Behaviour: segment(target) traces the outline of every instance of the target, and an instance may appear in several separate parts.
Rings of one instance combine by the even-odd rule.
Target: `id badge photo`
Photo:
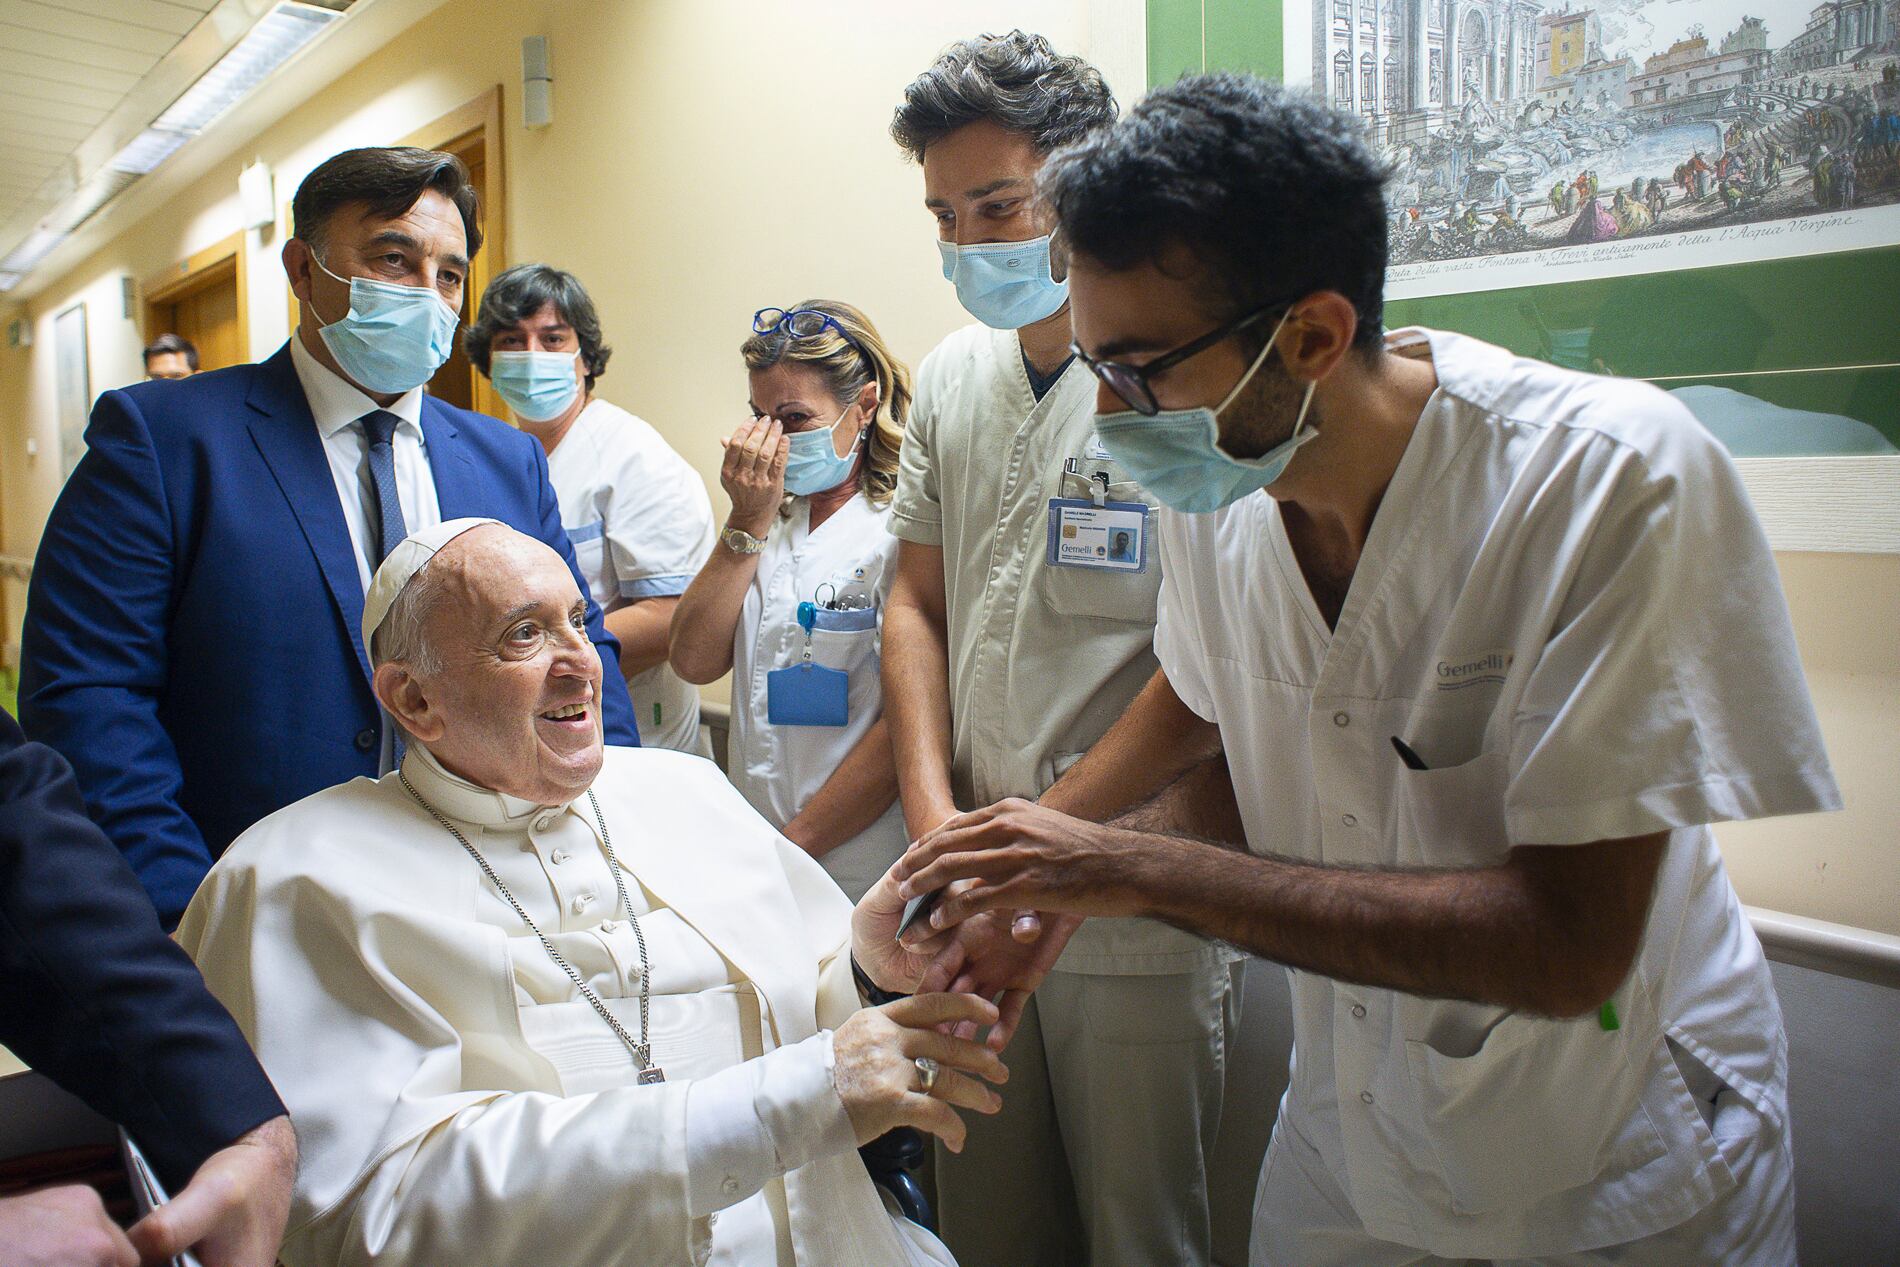
[[[1091,501],[1086,499],[1054,498],[1049,503],[1047,561],[1052,566],[1085,568],[1112,572],[1143,573],[1147,568],[1150,507],[1140,502]]]

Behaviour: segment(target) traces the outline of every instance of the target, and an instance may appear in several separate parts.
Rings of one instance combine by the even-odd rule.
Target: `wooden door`
[[[501,90],[498,86],[396,143],[452,153],[463,161],[479,197],[484,244],[471,263],[455,350],[425,388],[446,402],[505,419],[505,406],[486,378],[475,372],[461,349],[460,338],[477,314],[481,295],[494,276],[507,267],[501,119]]]
[[[203,250],[143,283],[145,296],[143,337],[147,345],[162,334],[175,333],[191,341],[198,348],[201,372],[247,363],[251,358],[246,292],[247,284],[242,232]]]
[[[462,335],[474,320],[482,292],[493,275],[491,253],[483,249],[472,261],[466,282],[462,318],[451,355],[427,384],[427,392],[463,409],[482,409],[486,401],[480,401],[479,388],[486,386],[468,360],[462,345]],[[462,159],[469,171],[469,183],[478,191],[487,191],[486,148],[484,130],[476,130],[439,148]],[[485,203],[481,209],[483,221],[489,220],[489,212]]]
[[[153,326],[147,341],[164,333],[174,333],[190,341],[199,351],[199,370],[209,371],[243,363],[246,359],[239,324],[239,310],[235,267],[225,267],[221,273],[179,297],[152,306]]]

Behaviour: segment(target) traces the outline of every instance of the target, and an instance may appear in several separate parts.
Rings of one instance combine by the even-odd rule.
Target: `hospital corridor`
[[[1900,1255],[1900,434],[1900,3],[1887,0],[753,0],[0,0],[0,1267],[1886,1267]]]

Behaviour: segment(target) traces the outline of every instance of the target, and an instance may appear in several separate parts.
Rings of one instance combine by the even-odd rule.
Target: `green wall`
[[[1842,414],[1873,424],[1900,446],[1900,245],[1867,250],[1391,302],[1385,320],[1389,327],[1417,324],[1462,331],[1530,355],[1657,381],[1669,388],[1705,380],[1790,408]],[[1241,69],[1278,79],[1284,68],[1278,0],[1147,0],[1148,72],[1150,87],[1202,69]]]

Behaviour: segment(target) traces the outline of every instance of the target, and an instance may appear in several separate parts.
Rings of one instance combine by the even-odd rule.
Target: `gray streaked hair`
[[[612,349],[604,342],[600,320],[591,297],[573,274],[542,263],[523,263],[507,269],[489,283],[479,303],[477,317],[464,334],[463,345],[466,357],[485,377],[492,374],[491,345],[496,335],[529,319],[551,302],[563,321],[574,329],[585,364],[585,388],[591,392],[597,378],[604,374]]]
[[[1046,38],[1017,29],[1000,36],[987,34],[960,41],[942,52],[932,66],[905,88],[903,103],[897,108],[890,129],[892,137],[913,160],[921,162],[927,147],[972,122],[988,119],[1009,130],[1028,135],[1043,155],[1083,138],[1116,119],[1116,103],[1100,72],[1082,58],[1057,54]]]
[[[424,627],[441,587],[441,579],[433,574],[434,555],[411,575],[392,602],[383,620],[374,633],[368,650],[373,671],[386,663],[402,664],[417,676],[431,676],[441,668],[440,658],[426,637]]]

